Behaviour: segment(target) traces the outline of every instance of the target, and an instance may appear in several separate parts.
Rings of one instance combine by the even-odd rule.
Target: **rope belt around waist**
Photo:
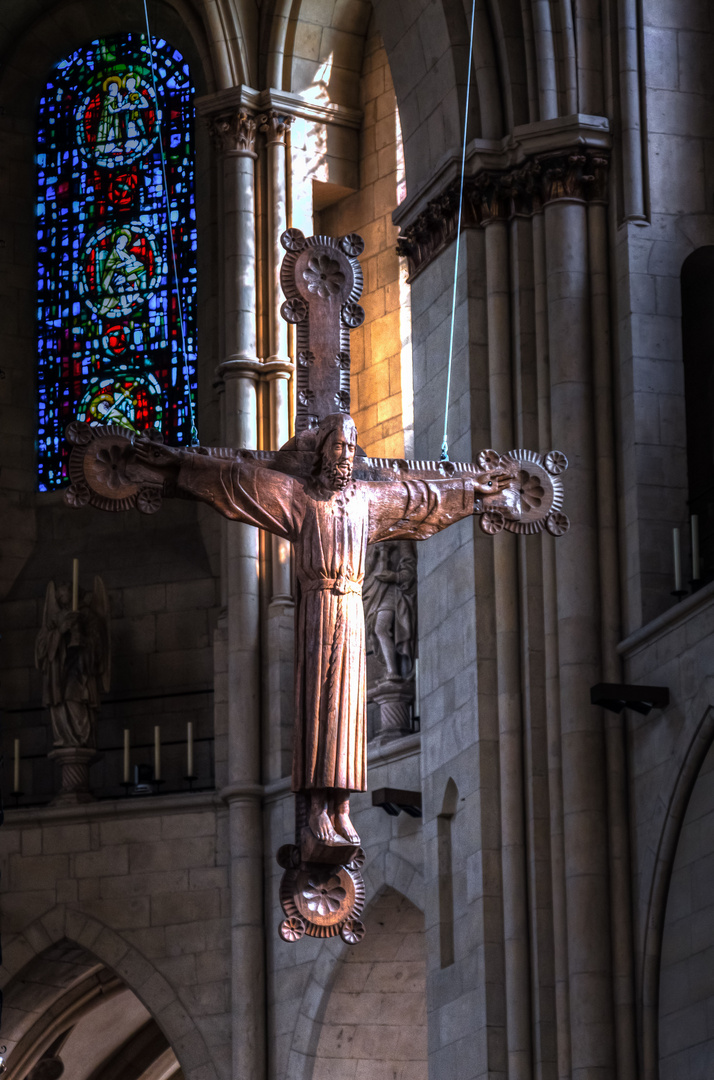
[[[352,594],[362,595],[362,581],[344,578],[319,578],[306,582],[300,581],[301,589],[303,593],[319,591],[328,591],[340,595]]]

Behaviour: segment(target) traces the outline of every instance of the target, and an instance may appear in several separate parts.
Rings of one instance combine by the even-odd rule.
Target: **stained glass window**
[[[136,33],[93,41],[57,65],[40,101],[37,152],[39,490],[50,490],[66,482],[65,426],[75,418],[94,424],[115,423],[135,429],[157,426],[167,442],[189,444],[195,396],[196,348],[196,230],[193,137],[193,87],[184,57],[164,40],[153,38],[154,72],[147,39]]]

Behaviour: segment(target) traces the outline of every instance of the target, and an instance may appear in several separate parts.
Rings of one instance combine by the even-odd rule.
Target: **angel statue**
[[[46,593],[42,626],[36,640],[35,662],[43,677],[43,704],[50,708],[54,748],[93,747],[95,742],[95,722],[100,704],[100,688],[107,692],[110,682],[110,641],[108,596],[102,579],[96,575],[92,592],[84,592],[77,606],[79,610],[73,610],[71,585],[62,584],[57,587],[50,580]]]

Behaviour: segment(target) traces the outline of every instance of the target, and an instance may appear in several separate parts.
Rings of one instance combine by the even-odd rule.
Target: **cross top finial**
[[[364,248],[364,241],[356,233],[337,238],[321,235],[305,237],[299,229],[291,228],[282,233],[281,242],[287,253],[281,267],[281,285],[286,298],[281,308],[282,318],[296,326],[296,434],[317,428],[323,418],[336,412],[350,414],[350,331],[364,322],[365,312],[358,302],[362,292],[364,278],[357,258]]]

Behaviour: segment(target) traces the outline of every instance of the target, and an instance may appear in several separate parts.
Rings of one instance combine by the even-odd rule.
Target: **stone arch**
[[[655,816],[650,826],[650,834],[653,838],[652,853],[645,877],[650,881],[642,915],[643,936],[640,966],[643,1072],[644,1080],[655,1080],[658,1075],[658,1024],[659,988],[662,942],[668,893],[677,846],[688,803],[705,758],[714,740],[714,679],[710,678],[705,681],[692,706],[692,714],[702,718],[682,736],[674,753],[671,783],[661,791]]]
[[[361,949],[368,936],[356,947],[347,947],[339,937],[323,941],[311,962],[310,973],[301,998],[299,1013],[285,1076],[291,1080],[313,1080],[314,1064],[323,1021],[339,966],[351,948]],[[365,872],[367,903],[363,918],[369,936],[371,919],[375,910],[375,901],[388,894],[403,898],[414,909],[423,914],[424,884],[422,875],[404,859],[389,850],[371,861]]]
[[[5,988],[27,965],[50,947],[66,940],[86,950],[119,976],[152,1015],[176,1054],[187,1080],[217,1080],[217,1074],[208,1048],[200,1031],[183,1005],[173,987],[151,962],[118,933],[96,918],[59,903],[54,909],[39,918],[8,942],[4,949],[3,965],[0,969],[0,987]]]
[[[461,145],[467,76],[469,21],[460,0],[445,0],[427,5],[411,23],[399,5],[386,0],[374,0],[375,20],[388,54],[403,130],[408,189],[419,184],[443,155]],[[316,0],[276,0],[270,23],[266,76],[267,85],[301,94],[311,70],[313,78],[329,56],[318,40],[322,23]],[[500,138],[504,134],[503,79],[486,0],[477,0],[469,137]],[[358,103],[358,86],[364,40],[372,5],[361,1],[353,5],[339,5],[334,26],[325,29],[334,34],[333,66],[344,74],[327,88],[330,102],[353,107]],[[429,129],[431,152],[427,155],[416,133],[426,125]],[[430,101],[430,115],[425,117],[419,102]],[[300,55],[300,50],[311,53],[312,60]]]

